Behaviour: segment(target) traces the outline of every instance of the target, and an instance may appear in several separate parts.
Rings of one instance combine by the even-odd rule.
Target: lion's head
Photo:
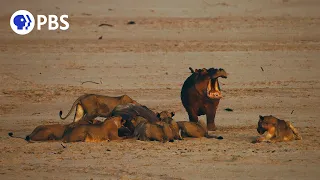
[[[271,116],[263,116],[259,115],[259,119],[258,123],[257,132],[262,135],[263,134],[270,129],[270,128],[275,127],[275,126],[277,122],[277,118],[274,117],[270,115]]]
[[[163,111],[161,112],[156,114],[159,119],[162,120],[166,118],[171,118],[176,114],[173,112]]]

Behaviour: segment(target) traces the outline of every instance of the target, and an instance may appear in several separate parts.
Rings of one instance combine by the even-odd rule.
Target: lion
[[[86,121],[90,121],[95,118],[98,117],[110,117],[112,111],[117,105],[131,103],[135,104],[139,104],[130,97],[126,95],[124,95],[117,97],[104,96],[100,95],[92,94],[87,94],[80,96],[73,104],[70,110],[66,116],[62,118],[62,111],[59,112],[59,115],[62,120],[65,120],[71,113],[76,106],[76,109],[75,116],[73,122],[76,122],[82,119]]]
[[[137,125],[134,131],[134,136],[135,136],[137,140],[146,141],[154,141],[167,142],[168,140],[168,138],[164,130],[165,128],[163,127],[166,127],[166,130],[168,130],[168,125],[164,126],[164,125],[150,123],[148,122],[142,122]]]
[[[126,119],[126,124],[122,127],[119,130],[119,136],[128,136],[126,137],[132,136],[134,131],[135,125],[133,125],[131,121],[135,119],[140,117],[145,119],[149,122],[155,123],[155,122],[159,121],[159,119],[156,114],[151,110],[148,107],[136,104],[128,103],[126,104],[124,104],[116,106],[113,110],[111,115],[114,116],[121,116],[125,121]]]
[[[263,137],[260,137],[256,139],[253,143],[266,142],[273,142],[271,143],[278,142],[296,140],[302,140],[302,138],[298,132],[289,121],[287,121],[281,120],[271,115],[267,116],[263,116],[259,115],[259,118],[257,130],[260,135],[264,134],[267,130],[267,134]]]
[[[203,137],[210,138],[223,139],[223,137],[221,136],[217,136],[209,135],[208,132],[207,127],[204,121],[200,120],[198,122],[182,121],[178,121],[177,123],[181,132],[181,136],[184,137],[191,137],[198,138]]]
[[[25,140],[28,141],[50,141],[61,140],[66,129],[67,129],[68,125],[57,124],[53,124],[51,125],[41,125],[36,127],[31,134],[26,136]]]
[[[15,137],[12,132],[9,132],[8,135],[12,137],[25,139],[25,140],[29,142],[36,141],[52,141],[61,140],[66,130],[75,126],[79,124],[89,124],[89,122],[80,120],[79,122],[68,124],[62,125],[62,124],[42,125],[38,126],[33,130],[31,134],[26,136],[25,138],[19,137]],[[93,120],[92,124],[99,124],[103,122],[97,120]]]
[[[181,136],[180,132],[179,127],[176,121],[172,118],[175,114],[174,112],[163,111],[159,113],[157,113],[157,117],[159,118],[161,122],[168,124],[172,131],[173,135],[173,139],[178,140],[182,140],[183,138]]]
[[[118,129],[124,125],[125,121],[119,116],[115,116],[105,119],[103,123],[99,124],[84,124],[75,126],[75,127],[68,130],[65,133],[62,140],[64,142],[98,142],[105,141],[118,140],[123,139],[118,136]]]
[[[131,122],[135,128],[134,131],[133,135],[137,140],[146,141],[156,141],[165,142],[169,141],[170,142],[174,142],[175,136],[175,131],[171,128],[169,124],[162,121],[152,122],[150,122],[146,119],[142,117],[138,116],[138,117],[132,120],[131,121]]]

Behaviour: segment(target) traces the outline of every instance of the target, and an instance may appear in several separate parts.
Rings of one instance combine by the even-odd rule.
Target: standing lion
[[[75,117],[73,122],[76,122],[80,120],[91,121],[95,118],[98,117],[106,117],[104,118],[110,117],[113,110],[117,105],[130,103],[139,104],[130,97],[126,95],[124,95],[117,97],[104,96],[100,95],[92,94],[86,94],[81,96],[73,103],[73,104],[70,110],[66,116],[62,118],[62,111],[59,112],[59,115],[62,120],[66,119],[71,113],[74,108],[76,107]]]

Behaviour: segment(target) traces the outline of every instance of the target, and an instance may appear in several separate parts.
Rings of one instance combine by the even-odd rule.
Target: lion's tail
[[[290,121],[287,121],[287,124],[294,134],[295,135],[295,139],[298,140],[302,140],[302,138],[300,134],[297,130],[291,123]]]
[[[222,136],[210,135],[208,133],[207,127],[206,123],[202,120],[199,120],[198,123],[202,129],[206,132],[205,137],[208,138],[213,138],[221,140],[224,138]]]
[[[80,100],[89,95],[92,95],[90,94],[86,94],[84,95],[83,95],[76,99],[73,104],[67,115],[64,117],[62,117],[63,112],[61,110],[59,113],[60,119],[65,120],[71,113],[76,106],[80,101]]]
[[[205,137],[208,138],[213,138],[221,140],[224,138],[221,136],[213,135],[209,135],[208,132]]]
[[[9,132],[8,135],[13,138],[17,138],[26,140],[26,141],[30,142],[30,136],[26,136],[25,138],[16,136],[13,136],[15,135],[11,132]]]

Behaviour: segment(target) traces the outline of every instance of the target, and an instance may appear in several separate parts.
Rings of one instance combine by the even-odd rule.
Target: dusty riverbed
[[[7,2],[5,6],[0,6],[0,83],[0,179],[259,179],[318,179],[320,162],[319,117],[320,95],[319,74],[320,64],[320,23],[319,2],[314,0],[302,1],[261,0],[257,1],[181,1],[138,1],[133,4],[123,1],[69,1],[55,0],[51,5],[33,0],[26,2],[21,0]],[[220,141],[213,139],[188,139],[171,143],[147,142],[131,140],[97,143],[76,143],[64,144],[66,148],[62,147],[60,142],[28,143],[21,139],[8,138],[7,133],[11,131],[20,136],[25,136],[40,124],[67,123],[72,122],[72,117],[64,121],[60,120],[58,114],[59,110],[68,111],[76,98],[84,93],[95,93],[113,96],[127,94],[155,111],[167,110],[176,112],[175,120],[179,121],[188,119],[180,100],[180,90],[183,82],[190,74],[188,67],[198,68],[222,67],[231,75],[226,79],[221,79],[220,83],[224,97],[220,103],[216,117],[217,131],[209,133],[221,135],[225,138]],[[35,31],[25,36],[16,36],[9,27],[9,20],[12,13],[21,7],[35,14],[69,14],[70,29],[66,31]],[[258,115],[270,115],[291,121],[301,133],[303,140],[276,144],[255,144],[249,143],[258,136],[256,129]],[[127,25],[127,21],[136,21],[135,25]],[[108,23],[114,26],[98,26],[102,23]],[[232,108],[234,112],[226,112],[224,108]],[[93,81],[99,84],[83,83],[85,81]]]

